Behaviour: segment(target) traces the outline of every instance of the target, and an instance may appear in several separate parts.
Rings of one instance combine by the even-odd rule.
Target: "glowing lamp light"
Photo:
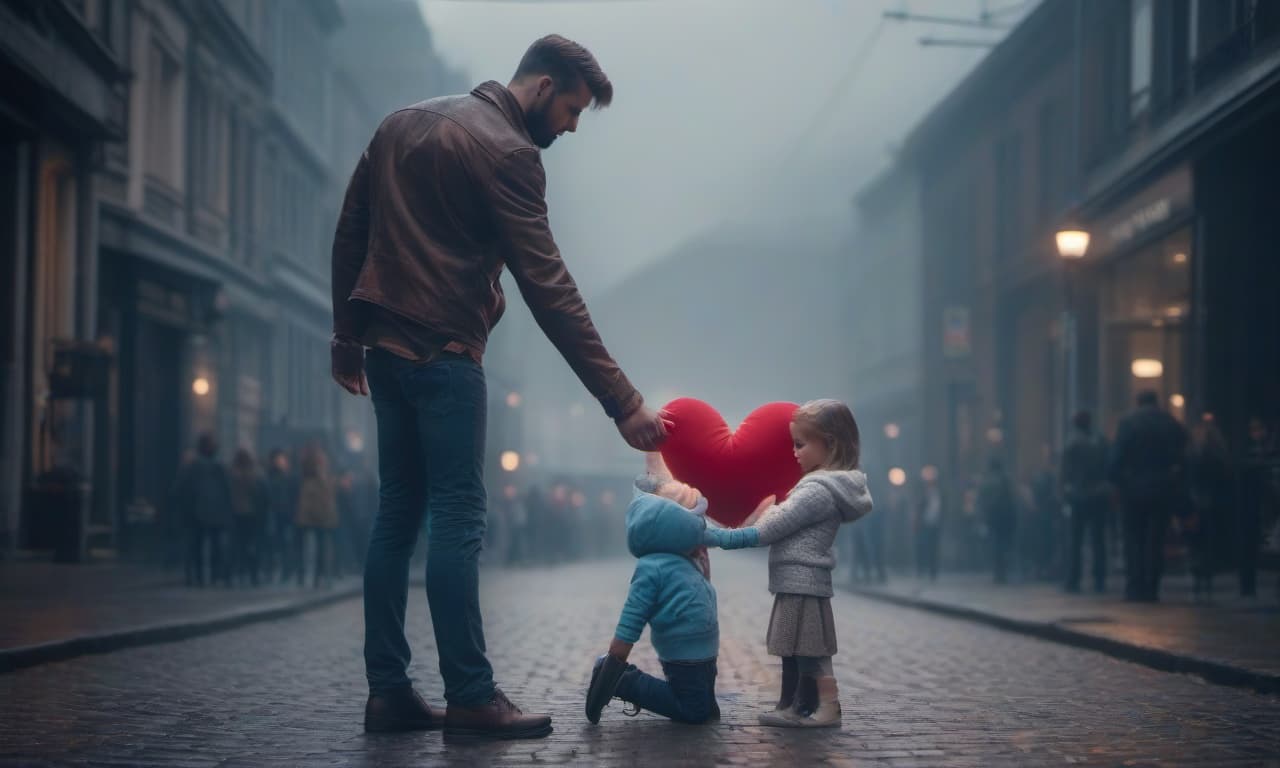
[[[1056,232],[1056,243],[1059,254],[1063,259],[1077,260],[1085,257],[1090,241],[1090,234],[1086,231],[1075,229],[1066,229]]]
[[[510,392],[506,397],[506,402],[507,406],[514,409],[519,407],[522,402],[522,396],[517,392]]]
[[[574,491],[570,497],[570,504],[576,509],[582,508],[585,504],[586,498],[584,493],[580,491]]]
[[[936,480],[938,476],[938,470],[936,466],[931,465],[927,465],[921,469],[921,478],[927,482],[932,482]]]
[[[201,376],[194,379],[192,383],[192,390],[195,395],[203,397],[209,393],[211,388],[210,381],[206,378]]]
[[[1185,397],[1179,393],[1175,393],[1170,396],[1169,401],[1171,406],[1176,409],[1183,409],[1185,406]]]
[[[349,430],[345,436],[347,447],[351,453],[359,453],[363,452],[364,446],[364,439],[363,434],[355,430]]]
[[[1139,358],[1132,361],[1131,366],[1131,371],[1134,377],[1144,379],[1160,378],[1163,374],[1163,365],[1161,361],[1155,359],[1145,358]]]
[[[1175,264],[1185,264],[1188,260],[1188,255],[1184,252],[1178,252],[1173,255],[1172,259]]]
[[[884,425],[884,433],[887,438],[892,440],[898,438],[900,434],[900,428],[898,424],[890,422]]]
[[[503,470],[510,472],[514,472],[519,468],[520,462],[520,455],[514,451],[504,451],[500,456],[500,464]]]
[[[888,475],[889,482],[894,486],[899,487],[905,485],[907,477],[905,470],[899,467],[895,467],[889,470]]]

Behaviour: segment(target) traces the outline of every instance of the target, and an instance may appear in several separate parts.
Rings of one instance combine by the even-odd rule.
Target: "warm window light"
[[[514,451],[504,451],[500,457],[500,462],[502,469],[509,472],[513,472],[517,470],[520,464],[520,457],[518,453]]]
[[[890,422],[884,426],[884,434],[889,439],[895,439],[899,437],[900,433],[900,428],[898,424]]]
[[[209,380],[202,376],[194,379],[192,383],[192,392],[198,396],[205,396],[210,392],[211,386]]]
[[[1163,366],[1160,360],[1145,358],[1140,358],[1132,361],[1131,367],[1131,371],[1134,377],[1145,379],[1160,378],[1163,374]]]
[[[1178,252],[1173,255],[1172,259],[1175,264],[1185,264],[1188,260],[1188,255],[1184,252]]]
[[[1059,254],[1063,259],[1079,259],[1084,257],[1090,241],[1090,235],[1086,231],[1074,229],[1064,229],[1056,233],[1056,242]]]
[[[889,470],[888,477],[889,481],[892,485],[900,487],[906,483],[906,474],[905,470],[899,467],[895,467]]]
[[[1183,409],[1185,405],[1185,399],[1183,395],[1179,393],[1175,393],[1170,396],[1169,401],[1171,406],[1176,409]]]

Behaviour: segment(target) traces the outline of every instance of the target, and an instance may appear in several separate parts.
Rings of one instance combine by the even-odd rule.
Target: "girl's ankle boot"
[[[759,716],[758,720],[761,725],[776,727],[803,727],[802,721],[817,704],[817,691],[814,678],[798,674],[790,707],[765,713]]]
[[[803,727],[840,727],[842,719],[837,682],[834,677],[820,677],[815,679],[817,704],[809,715],[799,719],[798,724]]]

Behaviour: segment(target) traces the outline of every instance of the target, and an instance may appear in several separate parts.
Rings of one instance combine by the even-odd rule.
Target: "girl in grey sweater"
[[[798,408],[790,423],[794,455],[805,474],[781,505],[762,504],[757,523],[740,529],[707,529],[703,536],[708,545],[729,549],[769,545],[769,588],[775,599],[766,639],[769,654],[782,657],[782,692],[775,710],[759,716],[761,725],[788,727],[838,726],[842,720],[831,658],[838,650],[830,601],[832,595],[831,574],[835,564],[833,544],[840,525],[861,518],[873,509],[864,474],[859,470],[860,446],[858,426],[849,408],[839,400],[814,400]]]

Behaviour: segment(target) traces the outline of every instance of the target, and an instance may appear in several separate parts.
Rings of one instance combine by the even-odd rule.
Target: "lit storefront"
[[[1156,392],[1165,408],[1182,421],[1197,408],[1193,369],[1193,296],[1196,261],[1191,171],[1185,166],[1172,171],[1088,225],[1093,234],[1084,284],[1091,311],[1081,318],[1081,379],[1082,403],[1095,405],[1101,417],[1100,426],[1112,434],[1119,419],[1133,407],[1137,393],[1148,389]]]

